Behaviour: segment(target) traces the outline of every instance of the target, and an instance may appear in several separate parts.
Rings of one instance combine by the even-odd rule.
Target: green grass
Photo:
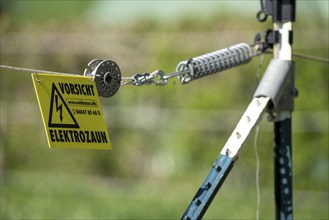
[[[56,173],[28,172],[16,172],[10,171],[3,175],[1,191],[1,219],[179,219],[185,210],[190,200],[194,195],[198,186],[198,182],[191,179],[185,181],[172,181],[157,179],[121,179],[108,177],[75,175]],[[246,186],[241,183],[234,183],[235,176],[229,178],[220,191],[205,215],[205,219],[255,219],[255,212],[256,197],[253,186]],[[319,192],[301,191],[295,190],[294,195],[294,219],[328,219],[328,192]],[[260,214],[261,219],[274,219],[274,213],[272,188],[262,189],[262,198]]]

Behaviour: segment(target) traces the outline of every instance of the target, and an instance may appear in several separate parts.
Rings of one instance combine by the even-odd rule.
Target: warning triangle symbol
[[[50,104],[50,110],[49,114],[48,127],[67,128],[79,128],[79,126],[77,122],[69,108],[66,103],[61,94],[53,82],[52,84],[52,88]]]

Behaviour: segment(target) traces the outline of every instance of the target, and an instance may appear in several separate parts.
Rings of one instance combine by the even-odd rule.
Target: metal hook
[[[33,72],[35,76],[36,81],[40,84],[42,80],[37,77],[37,74],[35,70],[33,68]]]
[[[267,15],[263,10],[261,10],[257,12],[256,17],[259,22],[263,22],[266,21],[268,16]]]

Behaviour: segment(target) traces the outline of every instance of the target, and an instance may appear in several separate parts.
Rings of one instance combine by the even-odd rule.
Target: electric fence
[[[238,157],[239,152],[253,129],[257,126],[263,115],[266,111],[274,124],[274,137],[275,191],[276,219],[292,219],[292,184],[291,115],[294,108],[294,99],[297,95],[297,91],[294,85],[294,64],[292,60],[294,54],[292,53],[293,33],[292,24],[295,20],[295,0],[261,0],[261,9],[257,14],[257,20],[263,22],[272,15],[273,30],[268,30],[256,36],[253,44],[240,43],[224,49],[219,50],[179,62],[174,72],[167,74],[160,69],[150,73],[138,73],[130,77],[123,77],[119,67],[114,61],[97,59],[91,61],[82,75],[92,78],[96,83],[98,94],[103,97],[111,97],[116,94],[121,86],[141,86],[154,84],[160,86],[167,85],[170,78],[177,77],[182,84],[186,84],[203,77],[229,69],[247,63],[254,57],[269,51],[273,52],[273,58],[255,92],[252,100],[212,166],[209,173],[196,193],[182,217],[183,220],[201,219],[207,210],[229,173]],[[7,69],[17,71],[28,71],[33,73],[68,74],[55,72],[22,68],[0,65],[0,69]],[[301,54],[295,54],[295,57],[321,62],[329,63],[328,59]],[[257,210],[257,219],[259,214]]]

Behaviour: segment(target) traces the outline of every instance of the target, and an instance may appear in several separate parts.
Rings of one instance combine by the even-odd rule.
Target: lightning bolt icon
[[[62,112],[62,104],[58,105],[59,104],[58,101],[58,95],[55,95],[56,110],[56,112],[60,111],[60,117],[59,115],[60,119],[61,123],[63,119]]]
[[[79,124],[78,123],[67,104],[61,93],[56,87],[55,83],[52,83],[52,89],[50,103],[48,122],[48,126],[52,128],[80,128]]]

